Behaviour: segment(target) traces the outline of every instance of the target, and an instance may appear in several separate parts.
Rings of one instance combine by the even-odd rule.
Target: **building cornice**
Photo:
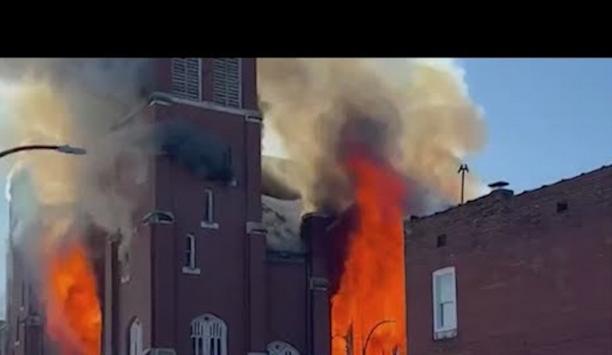
[[[228,113],[242,116],[248,122],[261,124],[263,115],[259,110],[254,110],[231,107],[224,106],[210,101],[196,101],[180,98],[166,92],[156,91],[151,94],[149,98],[151,104],[157,104],[167,106],[174,104],[179,104],[202,108],[214,111]]]

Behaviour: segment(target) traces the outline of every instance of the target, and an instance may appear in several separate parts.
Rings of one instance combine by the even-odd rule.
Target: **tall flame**
[[[389,166],[362,155],[353,155],[347,161],[346,167],[354,179],[358,221],[352,233],[345,261],[344,273],[341,277],[338,290],[331,298],[332,336],[332,355],[359,354],[407,354],[406,342],[406,318],[403,225],[404,184],[400,176]]]
[[[84,246],[77,241],[72,241],[68,246],[49,258],[46,271],[47,275],[43,284],[43,288],[46,299],[45,307],[47,320],[46,329],[49,336],[56,343],[62,355],[99,355],[101,343],[101,313],[94,271],[87,257],[87,252]]]

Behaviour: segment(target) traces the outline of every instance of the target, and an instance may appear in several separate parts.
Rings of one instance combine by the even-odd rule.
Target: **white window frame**
[[[221,319],[211,314],[205,314],[191,321],[191,339],[192,355],[228,355],[227,335],[228,331],[226,323]],[[215,345],[215,349],[214,353],[211,353],[210,348],[211,340]],[[202,350],[197,344],[195,349],[193,349],[193,343],[198,344],[202,342]]]
[[[219,227],[218,223],[213,220],[215,215],[214,210],[214,194],[212,189],[207,189],[204,190],[206,209],[206,213],[203,217],[203,219],[201,222],[201,227],[207,229],[218,229]]]
[[[143,342],[143,333],[142,324],[138,318],[134,318],[130,325],[129,332],[129,337],[128,342],[129,346],[129,350],[128,355],[141,355],[144,353]]]
[[[190,233],[186,235],[186,241],[188,246],[185,251],[186,255],[185,254],[186,261],[185,259],[187,265],[184,265],[182,269],[183,273],[190,274],[196,274],[194,275],[200,274],[200,270],[197,266],[197,257],[196,240],[195,235]]]
[[[436,270],[432,274],[432,288],[433,320],[433,334],[434,340],[456,337],[458,328],[457,307],[457,294],[456,271],[454,265]],[[450,301],[442,302],[441,297],[442,297],[437,286],[438,280],[447,275],[451,275],[452,284],[451,289]],[[444,316],[441,311],[441,306],[446,303],[452,304],[451,310],[454,321],[450,324],[440,324],[441,321],[444,322],[444,320],[440,318]]]
[[[300,355],[299,351],[294,347],[290,344],[282,341],[276,341],[269,343],[266,350],[267,350],[268,355]]]
[[[198,102],[202,101],[202,66],[202,58],[172,58],[170,63],[171,79],[171,83],[170,92],[175,96],[185,100],[194,101]],[[188,80],[187,75],[187,70],[188,60],[192,60],[197,59],[198,66],[197,83],[198,94],[196,98],[189,97],[189,95],[187,92],[187,85]],[[185,92],[178,92],[173,89],[175,75],[174,72],[174,61],[178,60],[183,60],[185,67],[185,83],[184,81],[185,88]]]

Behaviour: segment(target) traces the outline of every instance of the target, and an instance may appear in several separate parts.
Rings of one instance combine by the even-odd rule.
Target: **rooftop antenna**
[[[463,204],[464,202],[464,193],[465,177],[465,173],[469,173],[469,168],[467,164],[460,164],[460,166],[457,172],[461,174],[461,187],[460,204]]]

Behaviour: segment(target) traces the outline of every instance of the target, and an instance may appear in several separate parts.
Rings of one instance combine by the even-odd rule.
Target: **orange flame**
[[[52,340],[56,342],[62,355],[99,355],[101,343],[101,313],[94,272],[88,259],[85,247],[77,242],[72,242],[69,246],[49,258],[47,269],[47,276],[43,285],[46,298],[46,330]]]
[[[399,175],[390,167],[363,156],[354,156],[347,161],[348,169],[355,179],[355,194],[358,217],[358,222],[352,233],[344,263],[345,267],[339,283],[338,291],[331,297],[332,355],[355,354],[407,354],[406,327],[406,315],[404,265],[403,217],[404,185]]]

